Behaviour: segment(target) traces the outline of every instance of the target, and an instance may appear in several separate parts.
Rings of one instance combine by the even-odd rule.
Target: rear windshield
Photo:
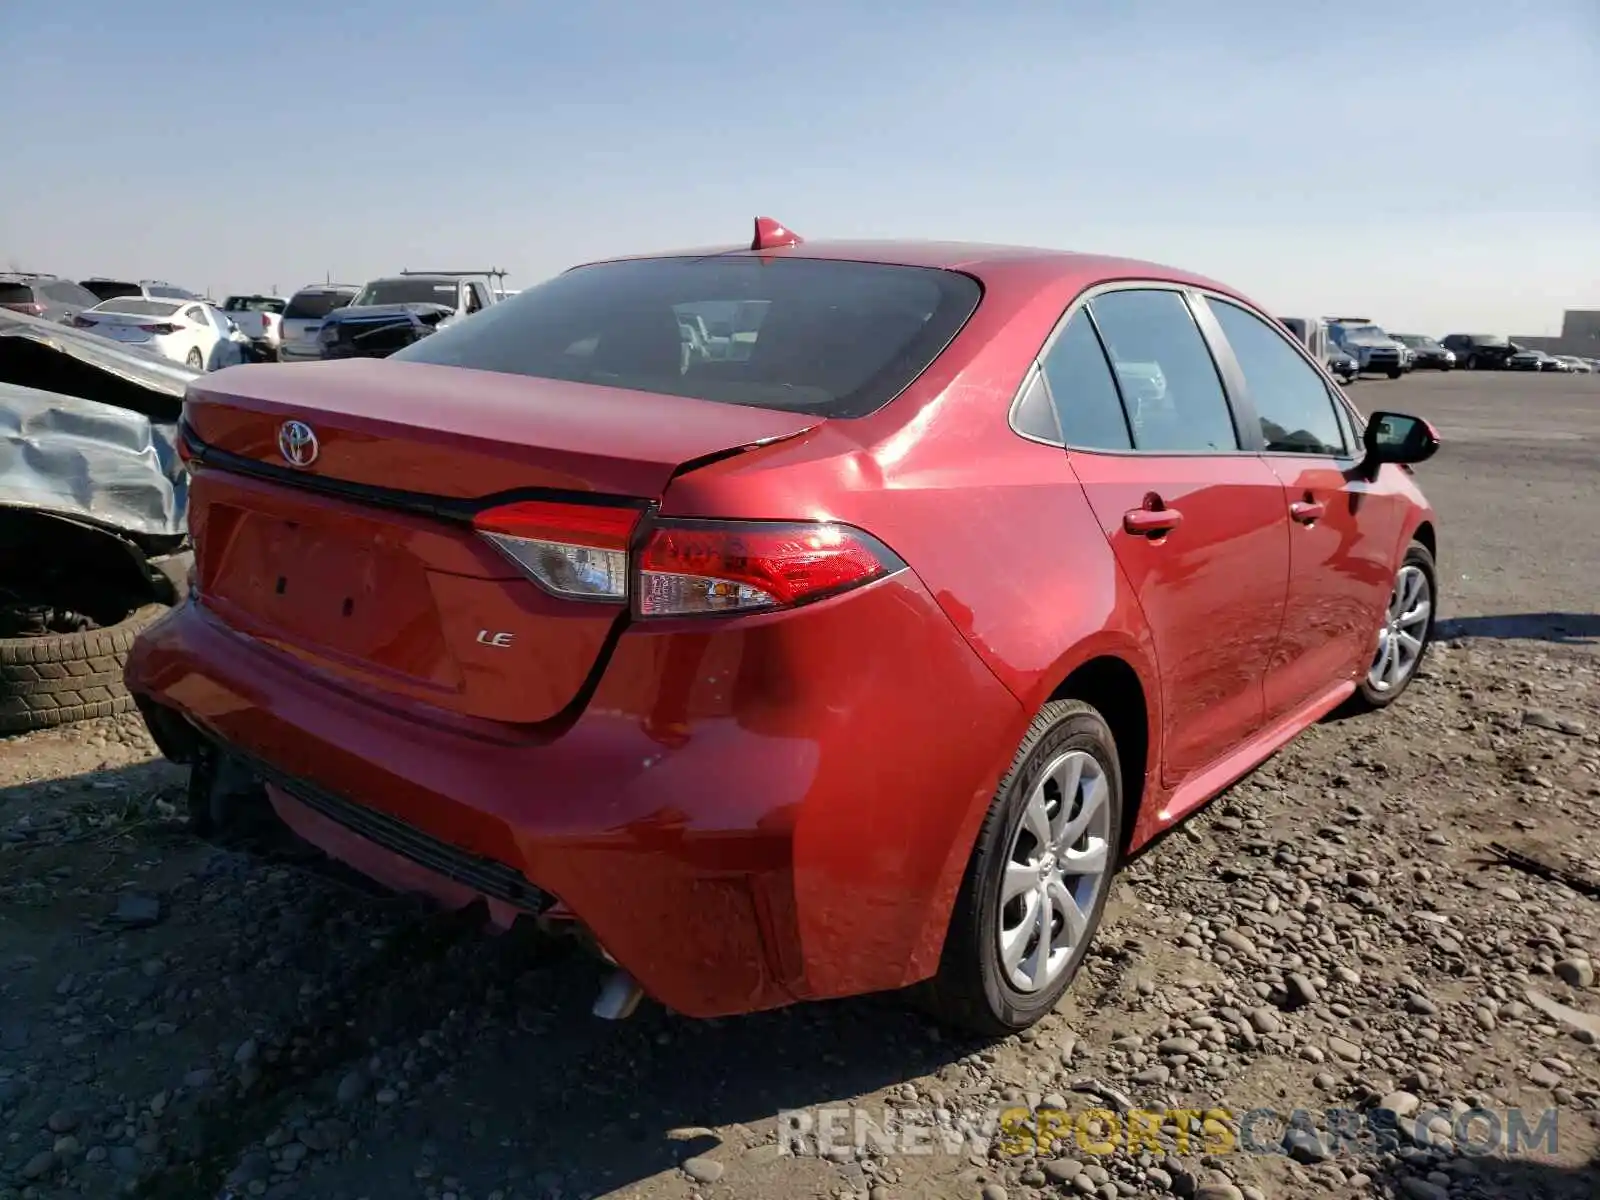
[[[172,314],[183,305],[179,302],[146,299],[134,297],[126,298],[117,297],[94,306],[90,311],[116,314],[146,316],[167,316]]]
[[[570,271],[397,352],[395,359],[610,386],[831,417],[856,417],[875,411],[904,389],[936,359],[977,307],[981,286],[968,276],[940,269],[809,259],[716,256],[638,260],[594,265]]]
[[[0,286],[0,304],[24,304],[34,302],[32,285],[4,282]]]
[[[1488,347],[1509,347],[1509,340],[1503,336],[1493,335],[1468,335],[1467,340],[1470,344]]]
[[[335,309],[348,305],[354,293],[349,291],[310,290],[297,293],[290,299],[283,312],[285,319],[319,319]]]
[[[366,285],[353,303],[358,306],[369,306],[416,303],[437,304],[454,309],[458,302],[458,285],[452,281],[421,279],[392,279],[375,281]]]
[[[82,286],[102,300],[131,295],[143,295],[143,289],[140,284],[120,281],[90,280],[82,282]]]
[[[285,310],[286,302],[280,298],[260,296],[233,296],[226,299],[224,310],[230,312],[260,312],[280,314]]]

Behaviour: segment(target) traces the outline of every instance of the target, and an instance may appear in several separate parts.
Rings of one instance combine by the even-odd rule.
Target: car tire
[[[1054,1008],[1075,977],[1094,937],[1120,856],[1123,790],[1116,745],[1108,724],[1095,708],[1078,700],[1048,703],[1032,721],[979,831],[952,914],[937,973],[921,990],[920,1001],[940,1022],[987,1038],[1002,1037],[1030,1027]],[[1048,892],[1043,884],[1007,901],[1002,898],[1013,866],[1027,870],[1018,855],[1041,859],[1039,842],[1030,833],[1031,800],[1050,796],[1053,783],[1056,808],[1039,810],[1049,816],[1050,834],[1069,833],[1080,818],[1088,823],[1081,839],[1059,844],[1057,854],[1100,854],[1098,874],[1063,873],[1074,880],[1073,910],[1082,920],[1070,946],[1039,956],[1034,914]],[[1012,943],[1023,952],[1016,970],[1024,973],[1041,958],[1044,978],[1029,988],[1019,987],[1005,961],[1002,941],[1009,916],[1017,915]],[[1064,808],[1062,777],[1076,781],[1071,809]],[[1048,914],[1053,937],[1057,915],[1066,914],[1052,903]],[[1069,932],[1064,918],[1059,933]]]
[[[0,733],[15,733],[48,728],[131,711],[135,704],[122,679],[128,653],[139,633],[168,609],[165,605],[153,604],[139,609],[114,626],[72,634],[0,639]]]
[[[191,349],[186,358],[186,365],[191,369],[199,371],[204,369],[204,359],[198,347]]]
[[[1386,606],[1373,661],[1362,675],[1352,702],[1356,710],[1373,711],[1387,707],[1400,697],[1419,672],[1431,643],[1437,617],[1437,573],[1433,556],[1420,542],[1412,542],[1397,570],[1389,602]],[[1406,664],[1402,674],[1387,680],[1376,679],[1385,641],[1394,639],[1396,626],[1420,638],[1420,646]],[[1402,601],[1403,582],[1413,573],[1421,579],[1428,607],[1424,619],[1407,626],[1403,619],[1395,622],[1397,602]]]
[[[1401,378],[1404,373],[1402,369],[1398,368],[1392,368],[1387,373],[1389,379],[1394,380]]]

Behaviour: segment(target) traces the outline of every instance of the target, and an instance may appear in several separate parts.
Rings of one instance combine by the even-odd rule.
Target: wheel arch
[[[1155,689],[1127,655],[1103,651],[1077,662],[1053,690],[1046,701],[1078,700],[1093,706],[1109,724],[1117,750],[1122,784],[1122,807],[1121,852],[1130,849],[1142,804],[1158,785],[1159,731],[1158,706],[1154,703]]]
[[[1437,562],[1438,550],[1436,532],[1432,520],[1423,517],[1412,531],[1408,541],[1418,541],[1428,552]]]

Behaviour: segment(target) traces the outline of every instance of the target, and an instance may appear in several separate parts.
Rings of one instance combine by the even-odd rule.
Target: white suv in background
[[[278,354],[280,361],[309,361],[321,358],[318,337],[323,319],[329,312],[348,306],[360,290],[360,285],[330,284],[303,287],[289,299],[279,324]]]

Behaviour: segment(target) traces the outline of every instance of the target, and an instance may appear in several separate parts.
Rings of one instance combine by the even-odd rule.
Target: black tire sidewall
[[[81,633],[28,638],[0,638],[0,664],[7,668],[0,675],[33,675],[31,682],[12,685],[0,677],[0,734],[11,734],[60,726],[131,711],[135,705],[122,677],[128,654],[138,634],[170,609],[160,604],[147,604],[114,625]],[[105,670],[85,672],[71,667],[104,659]],[[83,693],[92,688],[92,699]],[[40,697],[51,697],[46,705]]]
[[[1370,661],[1363,670],[1358,687],[1358,697],[1365,707],[1374,709],[1386,707],[1403,695],[1421,671],[1431,646],[1438,613],[1437,569],[1432,554],[1419,542],[1412,542],[1396,571],[1396,575],[1406,566],[1420,567],[1428,583],[1430,610],[1424,633],[1422,650],[1411,672],[1398,688],[1383,693],[1372,688],[1369,682]]]
[[[1011,1029],[1027,1027],[1053,1008],[1078,972],[1095,935],[1114,874],[1121,838],[1122,785],[1115,744],[1108,726],[1097,712],[1085,705],[1073,705],[1032,739],[1018,768],[1012,772],[996,802],[999,819],[986,823],[976,859],[979,868],[970,900],[974,927],[968,929],[963,953],[975,959],[985,1005],[998,1024]],[[1024,994],[1013,989],[1000,963],[997,937],[999,896],[1010,845],[1022,820],[1029,795],[1045,767],[1062,752],[1074,749],[1088,750],[1098,761],[1110,787],[1110,861],[1105,882],[1087,919],[1085,936],[1055,983],[1037,994]]]

